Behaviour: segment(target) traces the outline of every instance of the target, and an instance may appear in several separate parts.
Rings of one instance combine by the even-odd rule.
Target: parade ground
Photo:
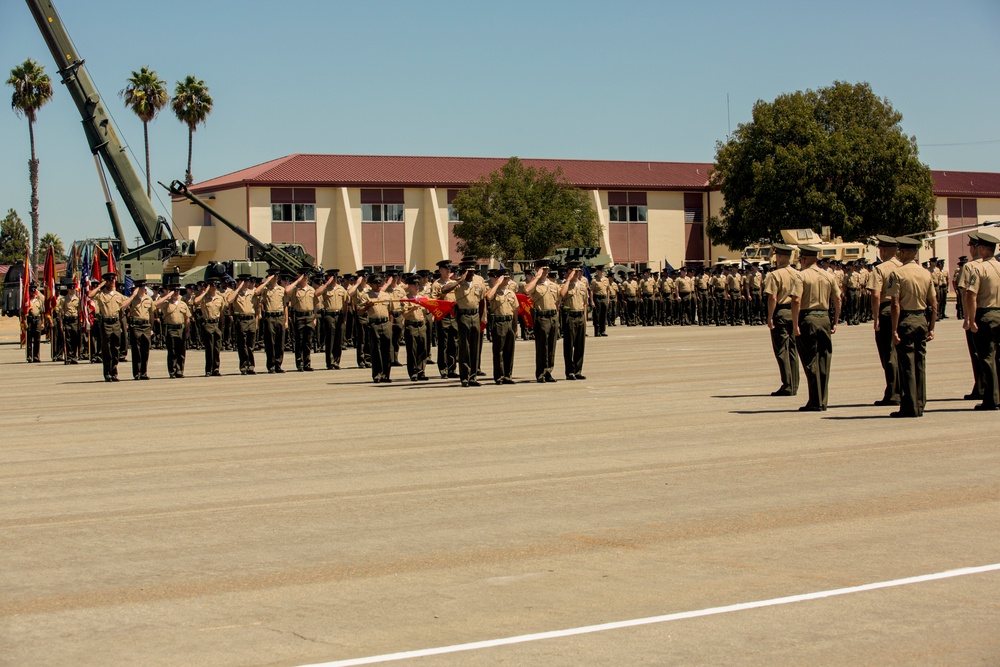
[[[318,664],[486,665],[1000,665],[1000,412],[973,412],[971,372],[963,332],[954,318],[941,322],[928,350],[928,406],[923,419],[889,419],[890,408],[874,407],[883,385],[870,324],[837,330],[828,412],[800,413],[807,396],[770,397],[779,384],[766,327],[610,328],[608,338],[588,338],[583,381],[565,382],[558,357],[554,385],[533,382],[533,343],[517,342],[513,386],[460,387],[456,379],[413,383],[396,367],[392,384],[374,384],[347,349],[342,370],[240,377],[235,352],[223,353],[221,378],[203,378],[203,353],[188,352],[186,379],[167,379],[164,351],[152,352],[149,383],[132,381],[129,361],[120,366],[121,383],[104,383],[100,365],[25,364],[14,321],[4,318],[0,335],[3,420],[0,454],[0,665],[291,666]]]

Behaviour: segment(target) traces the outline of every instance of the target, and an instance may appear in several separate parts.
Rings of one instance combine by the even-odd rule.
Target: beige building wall
[[[648,264],[655,270],[662,268],[665,259],[676,269],[684,265],[685,243],[684,192],[647,192],[647,201]]]

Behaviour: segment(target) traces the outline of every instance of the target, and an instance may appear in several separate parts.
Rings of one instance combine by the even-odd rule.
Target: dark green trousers
[[[898,365],[896,350],[892,340],[892,324],[889,303],[882,303],[878,314],[879,322],[879,331],[875,333],[876,346],[885,377],[885,387],[882,400],[896,402],[900,400]]]
[[[796,344],[807,384],[809,397],[806,405],[823,409],[827,408],[829,379],[832,357],[832,327],[828,311],[810,310],[801,312],[799,318],[799,335],[796,340]]]
[[[586,334],[586,322],[582,311],[566,311],[563,322],[563,355],[567,379],[582,372]]]
[[[926,383],[925,379],[926,355],[926,339],[928,331],[928,321],[924,311],[905,311],[901,314],[897,329],[900,341],[896,347],[899,373],[900,399],[900,413],[909,416],[922,416],[926,400]]]
[[[774,327],[770,332],[773,352],[778,365],[781,384],[780,389],[796,395],[799,384],[799,359],[795,341],[790,307],[777,307],[772,318]]]
[[[976,309],[976,322],[978,330],[975,336],[976,347],[983,371],[982,376],[982,404],[991,407],[1000,406],[1000,384],[998,380],[997,356],[1000,349],[1000,309]]]

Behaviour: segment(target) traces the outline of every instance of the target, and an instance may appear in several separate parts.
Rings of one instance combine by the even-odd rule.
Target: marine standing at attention
[[[118,351],[121,346],[122,330],[120,317],[121,313],[121,307],[125,297],[116,290],[117,275],[111,271],[102,275],[102,281],[88,293],[88,297],[96,306],[95,326],[100,329],[101,351],[101,357],[103,364],[104,378],[106,382],[119,382],[117,368],[119,357]]]
[[[170,378],[183,378],[186,355],[186,333],[190,326],[191,312],[186,302],[181,299],[178,292],[175,288],[153,303],[155,307],[159,308],[159,316],[164,325],[168,372]]]
[[[796,345],[791,307],[793,297],[797,298],[801,297],[802,287],[798,270],[789,264],[793,250],[792,246],[781,244],[773,244],[773,255],[776,268],[768,273],[763,290],[767,297],[767,325],[770,331],[773,352],[778,364],[781,386],[770,395],[775,396],[796,396],[799,383],[799,359]]]
[[[490,273],[494,281],[486,295],[489,312],[489,324],[491,331],[493,366],[493,376],[495,384],[513,384],[512,373],[515,344],[514,322],[519,306],[508,271],[504,269],[496,269]]]
[[[1000,347],[1000,262],[996,261],[995,254],[1000,238],[994,231],[978,231],[976,251],[981,263],[978,272],[974,273],[966,290],[965,326],[975,337],[976,348],[983,368],[982,401],[974,409],[990,411],[1000,410],[1000,383],[998,379],[998,351]]]
[[[327,370],[340,369],[344,339],[344,331],[345,313],[348,296],[347,291],[338,279],[339,269],[330,269],[326,271],[327,279],[323,285],[316,289],[316,296],[321,299],[320,315],[322,315],[325,358]]]
[[[454,313],[449,313],[436,323],[437,327],[437,365],[441,378],[458,378],[457,368],[458,344],[458,330]],[[452,293],[443,293],[443,288],[450,282],[452,273],[449,260],[442,260],[436,263],[439,268],[439,278],[431,284],[431,298],[455,301],[457,297]]]
[[[963,322],[968,350],[972,367],[974,379],[973,390],[968,394],[964,395],[964,400],[983,400],[983,389],[985,369],[976,344],[975,336],[970,325],[975,321],[975,307],[968,305],[975,300],[970,288],[973,284],[977,284],[980,269],[983,268],[983,260],[979,258],[979,237],[977,233],[971,231],[968,235],[968,248],[972,259],[962,266],[956,281],[957,302],[962,304]]]
[[[595,266],[593,278],[591,282],[591,294],[590,299],[595,337],[607,337],[606,329],[608,322],[608,312],[611,287],[610,282],[604,274],[604,266]]]
[[[586,284],[581,280],[582,270],[578,261],[571,261],[566,264],[567,276],[560,289],[560,300],[564,314],[563,337],[563,351],[566,380],[583,380],[587,378],[582,374],[586,334],[588,291]]]
[[[801,245],[800,252],[802,294],[798,297],[792,296],[792,316],[795,329],[796,343],[807,383],[809,396],[806,405],[799,407],[800,411],[823,411],[827,410],[830,367],[832,359],[832,336],[835,332],[841,309],[841,293],[835,277],[815,264],[821,248],[809,245]],[[831,305],[834,313],[831,319]]]
[[[549,260],[537,260],[535,263],[536,273],[525,287],[525,292],[533,302],[534,338],[536,356],[535,377],[537,382],[556,382],[551,373],[554,367],[556,336],[556,329],[558,325],[558,303],[559,285],[549,279]],[[637,293],[639,284],[633,282]]]
[[[149,356],[152,338],[152,320],[154,316],[153,301],[146,291],[144,280],[135,281],[132,294],[123,302],[121,307],[126,311],[129,329],[128,331],[132,360],[133,380],[150,380],[147,373]]]
[[[411,381],[428,381],[425,371],[428,355],[428,337],[425,317],[426,309],[414,303],[407,302],[401,304],[402,308],[403,333],[406,356],[407,373]],[[418,298],[420,289],[420,278],[414,274],[405,279],[406,287],[405,298],[412,299]]]
[[[287,289],[285,297],[288,304],[295,338],[294,351],[297,370],[301,372],[312,372],[311,359],[311,352],[315,331],[315,289],[309,284],[308,273],[303,272]]]
[[[891,413],[890,417],[922,417],[926,401],[926,342],[933,340],[937,309],[936,288],[932,274],[917,264],[916,259],[922,241],[909,237],[898,237],[898,259],[903,263],[890,276],[886,291],[892,300],[891,310],[893,341],[896,346],[900,383],[900,410]]]
[[[482,306],[486,291],[481,283],[474,279],[475,262],[463,262],[460,268],[460,275],[454,277],[439,290],[442,297],[454,292],[456,303],[459,374],[462,386],[480,387],[477,377],[479,363],[480,335],[480,324],[483,315]]]
[[[285,302],[285,288],[278,283],[279,268],[268,269],[267,277],[262,284],[254,290],[254,294],[261,299],[261,310],[263,329],[263,341],[268,373],[283,373],[282,364],[284,351],[285,331],[288,323],[287,306]]]
[[[226,301],[230,306],[233,319],[233,331],[240,368],[241,375],[255,375],[254,349],[256,345],[257,325],[257,319],[256,306],[251,274],[240,274],[237,286],[226,295]]]
[[[221,317],[225,303],[223,298],[218,292],[218,279],[210,279],[206,290],[197,296],[194,301],[196,307],[202,312],[203,338],[205,357],[205,376],[221,377],[220,366],[222,340]]]
[[[877,406],[899,405],[900,398],[899,391],[898,365],[895,346],[892,341],[891,316],[891,300],[884,290],[892,273],[902,265],[896,256],[898,246],[894,237],[880,235],[876,237],[880,261],[870,273],[867,286],[870,296],[873,317],[876,346],[885,377],[885,386],[883,397],[875,402]]]
[[[64,344],[64,364],[77,364],[80,351],[80,298],[76,291],[75,283],[71,283],[68,287],[67,295],[63,298],[56,315],[60,319],[63,332]]]
[[[44,299],[38,291],[36,283],[32,282],[29,285],[29,301],[27,305],[26,323],[26,362],[31,363],[40,363],[39,353],[43,325],[42,323],[45,310]]]

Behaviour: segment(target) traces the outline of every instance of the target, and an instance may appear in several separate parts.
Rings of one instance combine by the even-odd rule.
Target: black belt
[[[100,316],[99,319],[104,323],[119,323],[119,317],[115,316],[114,317]]]
[[[382,318],[368,317],[368,324],[380,324],[387,323],[390,319],[387,317]]]
[[[216,318],[214,319],[204,319],[202,320],[204,324],[216,324],[220,322],[220,319]]]
[[[267,311],[263,314],[267,317],[279,317],[284,315],[284,311]]]
[[[237,320],[241,320],[246,321],[255,319],[256,316],[252,314],[234,314],[234,318]]]
[[[64,323],[69,323],[78,322],[78,317],[76,316],[65,316],[61,318]]]
[[[681,298],[692,295],[691,294],[691,292],[680,292],[678,293]]]
[[[709,290],[707,288],[701,289],[703,288],[700,288],[696,291],[701,292],[706,292],[706,294]]]
[[[26,320],[36,320],[40,319],[41,316],[37,315],[32,315],[28,314],[30,315],[26,315]]]
[[[183,329],[185,325],[181,324],[166,324],[166,328],[170,330],[179,330]]]
[[[568,309],[564,311],[567,316],[574,317],[581,317],[585,314],[583,310],[568,310]]]
[[[723,295],[725,294],[725,290],[723,289],[715,289],[714,292],[718,295]]]
[[[513,315],[490,315],[490,321],[503,322],[513,321]]]
[[[479,309],[467,309],[457,308],[456,311],[459,315],[473,315],[479,313]]]
[[[427,326],[425,321],[418,321],[406,320],[405,323],[406,326],[421,327],[425,327]]]
[[[800,315],[812,313],[821,313],[828,314],[830,309],[804,309],[800,311]]]
[[[298,317],[309,317],[315,314],[314,310],[303,311],[299,311],[295,310],[297,311],[293,311],[294,315]]]
[[[536,310],[533,315],[536,317],[552,317],[556,315],[557,310]]]
[[[927,310],[901,310],[901,314],[905,316],[906,315],[925,315]]]
[[[596,299],[607,299],[608,297],[607,295],[601,294],[595,294],[594,297]]]
[[[327,310],[323,309],[325,310],[320,310],[319,312],[324,315],[340,315],[342,311],[340,310]]]
[[[150,320],[146,320],[135,318],[128,318],[128,323],[133,326],[139,327],[150,326]]]

